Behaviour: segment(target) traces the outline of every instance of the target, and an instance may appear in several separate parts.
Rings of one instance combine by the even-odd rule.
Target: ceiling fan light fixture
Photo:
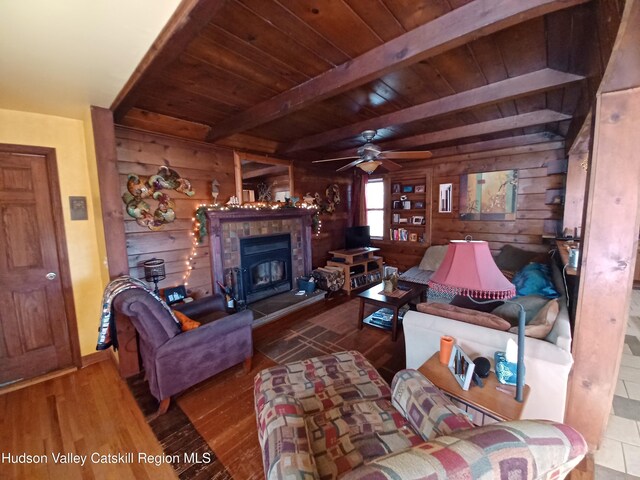
[[[370,174],[376,170],[378,166],[382,164],[382,162],[376,160],[372,160],[372,161],[363,162],[358,164],[357,167],[358,167],[367,173]]]

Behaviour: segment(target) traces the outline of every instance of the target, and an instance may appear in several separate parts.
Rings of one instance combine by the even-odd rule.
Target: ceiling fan
[[[374,171],[381,165],[389,171],[394,171],[400,169],[401,165],[390,159],[428,159],[433,155],[428,151],[382,151],[379,147],[372,143],[372,141],[376,134],[376,130],[365,130],[362,135],[366,143],[356,151],[357,155],[319,160],[311,163],[320,163],[340,160],[357,159],[337,169],[337,171],[343,171],[355,166],[370,174]]]

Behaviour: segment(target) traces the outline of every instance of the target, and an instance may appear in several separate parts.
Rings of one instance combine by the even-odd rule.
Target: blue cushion
[[[515,274],[512,282],[516,287],[517,296],[532,295],[536,295],[552,299],[560,296],[553,284],[551,277],[549,266],[541,263],[530,263]]]

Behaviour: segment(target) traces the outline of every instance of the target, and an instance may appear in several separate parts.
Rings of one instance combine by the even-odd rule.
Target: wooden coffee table
[[[427,285],[420,284],[409,282],[399,282],[398,286],[407,290],[398,290],[405,293],[401,296],[393,296],[383,294],[384,283],[378,284],[358,294],[360,301],[358,328],[363,329],[364,311],[364,305],[368,303],[383,308],[388,308],[393,311],[392,326],[392,341],[396,341],[398,333],[398,313],[400,308],[407,304],[411,300],[419,296],[422,302],[426,301],[426,293],[428,289]]]

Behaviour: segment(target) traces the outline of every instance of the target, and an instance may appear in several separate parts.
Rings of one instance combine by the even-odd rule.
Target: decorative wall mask
[[[308,205],[315,205],[319,207],[321,213],[332,213],[336,210],[336,206],[341,203],[339,188],[337,184],[330,184],[325,191],[325,199],[322,199],[320,194],[316,191],[313,195],[308,191],[303,197],[303,202]]]
[[[151,230],[159,230],[163,225],[175,221],[174,203],[169,195],[162,190],[174,190],[190,197],[196,194],[189,181],[183,178],[175,171],[166,166],[159,167],[158,173],[147,178],[132,174],[128,174],[127,191],[122,196],[122,200],[126,204],[127,212],[140,226],[145,226]],[[152,213],[150,204],[144,199],[152,199],[158,202],[157,208]]]

